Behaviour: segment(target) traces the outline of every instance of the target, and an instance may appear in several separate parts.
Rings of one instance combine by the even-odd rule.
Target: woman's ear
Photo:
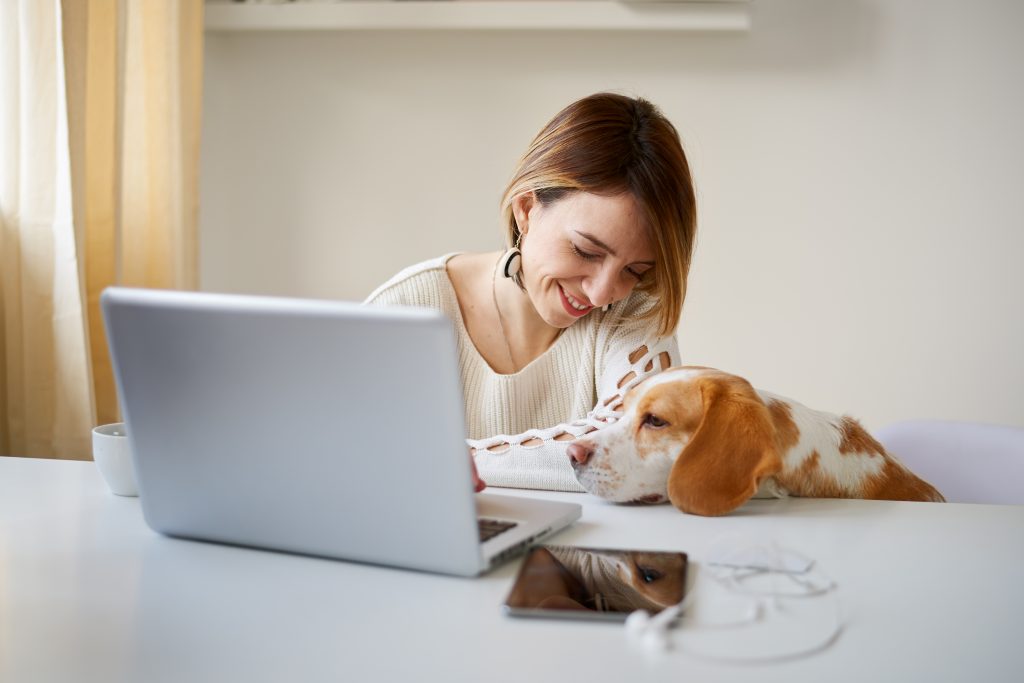
[[[532,190],[528,190],[516,195],[512,200],[511,208],[518,227],[521,234],[525,235],[529,228],[529,217],[531,211],[537,203],[536,193]]]
[[[701,380],[701,393],[703,404],[703,417],[693,436],[675,462],[669,476],[668,492],[671,503],[684,512],[709,516],[726,514],[746,502],[757,490],[761,479],[781,471],[781,460],[775,445],[775,430],[768,410],[745,381],[739,389],[731,382],[708,378]]]

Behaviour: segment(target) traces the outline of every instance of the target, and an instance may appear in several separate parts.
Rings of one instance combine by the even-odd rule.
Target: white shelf
[[[205,31],[321,30],[356,30],[371,29],[404,30],[440,29],[459,30],[633,30],[656,31],[745,31],[750,29],[749,3],[744,0],[712,1],[641,2],[606,0],[425,0],[405,2],[352,0],[340,2],[295,2],[284,4],[209,2],[205,5]]]

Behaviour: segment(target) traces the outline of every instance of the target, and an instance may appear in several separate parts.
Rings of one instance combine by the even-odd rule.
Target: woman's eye
[[[661,428],[667,426],[668,423],[664,420],[655,415],[651,414],[647,414],[644,419],[643,424],[654,428]]]
[[[579,247],[574,244],[570,243],[573,252],[579,257],[588,261],[592,261],[600,258],[600,255],[583,251]],[[625,269],[628,274],[638,281],[642,280],[644,276],[644,272],[639,272],[631,268]]]
[[[581,249],[574,244],[571,244],[572,248],[576,255],[585,260],[593,260],[599,257],[598,255],[582,251]]]

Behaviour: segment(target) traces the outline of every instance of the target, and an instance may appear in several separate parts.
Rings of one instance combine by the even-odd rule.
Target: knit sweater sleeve
[[[584,491],[576,480],[566,451],[568,443],[580,436],[608,425],[620,416],[622,398],[628,390],[649,376],[680,362],[676,336],[657,337],[650,324],[637,318],[655,304],[651,299],[641,294],[615,305],[598,326],[595,348],[595,384],[596,402],[590,412],[566,423],[550,426],[541,426],[516,435],[499,434],[488,438],[466,441],[475,451],[475,461],[482,480],[493,486],[570,491]]]

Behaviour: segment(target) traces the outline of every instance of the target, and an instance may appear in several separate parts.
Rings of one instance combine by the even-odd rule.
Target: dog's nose
[[[593,454],[594,450],[592,446],[585,442],[576,441],[570,444],[567,449],[567,453],[575,464],[585,464]]]

